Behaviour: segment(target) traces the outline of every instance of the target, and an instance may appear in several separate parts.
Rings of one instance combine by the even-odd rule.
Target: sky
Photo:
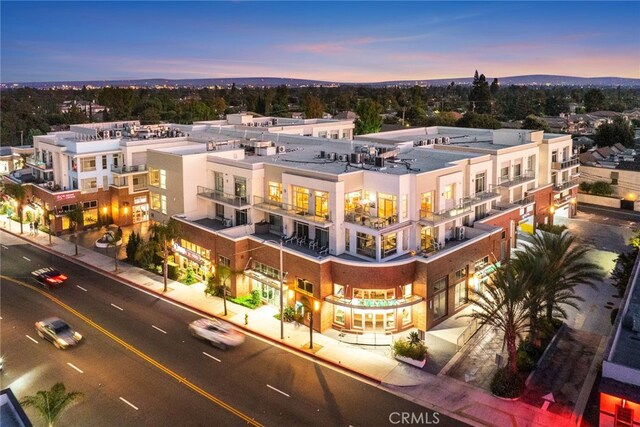
[[[127,2],[38,2],[1,0],[0,5],[0,83],[25,82],[164,78],[286,77],[345,82],[366,82],[471,77],[476,69],[490,78],[531,74],[551,74],[590,77],[606,76],[640,78],[640,2],[523,2],[511,1],[489,2],[367,2],[279,2],[149,1]]]

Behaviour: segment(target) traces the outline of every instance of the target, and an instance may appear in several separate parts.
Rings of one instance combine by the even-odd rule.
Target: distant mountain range
[[[83,86],[100,87],[110,86],[127,87],[190,87],[199,88],[216,86],[229,87],[234,83],[238,87],[250,86],[269,87],[284,85],[294,87],[317,86],[369,86],[376,87],[426,85],[443,86],[453,82],[460,85],[469,85],[474,80],[470,77],[460,78],[388,81],[371,83],[349,83],[302,79],[270,77],[243,77],[241,78],[182,79],[152,79],[118,80],[101,80],[15,83],[2,83],[0,88],[5,89],[23,87],[29,87],[42,89],[55,88],[79,88]],[[522,76],[497,77],[501,85],[555,86],[579,86],[602,87],[620,86],[631,87],[640,87],[640,79],[612,77],[580,77],[553,75],[524,75]],[[492,81],[494,77],[487,77],[488,81]]]

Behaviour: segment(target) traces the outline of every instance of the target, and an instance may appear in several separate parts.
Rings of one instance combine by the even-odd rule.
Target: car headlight
[[[76,341],[78,341],[82,339],[82,335],[76,332],[75,331],[73,336]]]
[[[59,338],[55,341],[59,342],[57,343],[63,346],[67,346],[67,342],[63,339],[61,338]]]

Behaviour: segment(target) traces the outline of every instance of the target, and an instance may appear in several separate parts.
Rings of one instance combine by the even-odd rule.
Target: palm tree
[[[17,204],[18,213],[20,228],[20,234],[23,234],[23,206],[25,201],[26,195],[26,188],[22,184],[6,183],[4,187],[4,192],[15,200],[16,200]]]
[[[531,251],[524,250],[517,253],[515,257],[511,262],[517,274],[530,277],[529,278],[525,301],[528,314],[530,341],[535,344],[538,338],[538,334],[542,326],[540,320],[541,314],[544,307],[545,297],[545,287],[546,264],[543,258],[538,257],[531,253]]]
[[[67,393],[63,383],[56,383],[48,390],[39,391],[34,395],[24,397],[19,403],[25,407],[33,407],[46,421],[49,427],[52,427],[66,408],[76,400],[84,395],[79,392],[71,392]]]
[[[544,295],[544,306],[546,318],[550,324],[554,318],[567,318],[566,305],[577,308],[576,301],[584,301],[581,297],[575,294],[575,287],[582,284],[586,284],[595,287],[597,282],[604,276],[604,271],[598,265],[587,260],[588,248],[574,244],[575,238],[568,233],[558,234],[539,232],[533,236],[532,246],[527,249],[532,257],[542,260],[542,270],[544,274],[539,275]]]
[[[172,217],[165,223],[155,223],[149,228],[152,233],[160,244],[161,249],[163,256],[164,293],[168,291],[168,270],[167,266],[169,253],[173,240],[178,237],[178,224]]]
[[[74,239],[75,245],[75,255],[78,256],[78,250],[77,233],[79,225],[84,223],[84,211],[80,205],[76,205],[73,209],[65,212],[65,216],[69,219],[70,226],[73,230]]]
[[[516,358],[517,347],[515,343],[518,339],[522,340],[524,335],[528,330],[528,314],[526,299],[529,277],[518,274],[511,264],[507,264],[496,272],[491,283],[486,286],[484,293],[471,288],[472,296],[471,302],[481,310],[460,317],[470,317],[479,321],[481,326],[489,325],[501,331],[504,335],[504,345],[506,345],[508,356],[508,365],[511,372],[517,373]]]

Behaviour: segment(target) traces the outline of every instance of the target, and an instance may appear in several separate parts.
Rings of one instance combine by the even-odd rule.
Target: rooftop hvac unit
[[[465,236],[465,228],[464,226],[460,226],[455,228],[455,238],[458,240],[464,240]]]
[[[102,132],[101,133],[101,134],[104,139],[108,139],[110,138],[109,131],[107,130]]]
[[[436,140],[434,139],[436,138],[429,138],[427,141],[427,145],[434,145]]]
[[[443,137],[443,139],[442,143],[445,144],[450,144],[450,137]]]
[[[358,164],[362,163],[362,154],[360,153],[351,153],[350,156],[350,163]]]
[[[115,132],[115,137],[118,138],[122,137],[122,132],[118,130],[116,131]]]
[[[443,138],[439,137],[435,138],[435,143],[437,144],[441,144],[443,142]]]
[[[384,163],[384,158],[380,157],[375,157],[374,161],[374,165],[377,167],[383,167],[385,162]]]
[[[320,151],[320,158],[325,158],[326,156],[326,152],[324,151]]]
[[[332,153],[328,153],[328,159],[331,160],[336,160],[337,153],[333,152]]]
[[[277,152],[280,153],[285,153],[286,151],[286,147],[284,146],[278,146],[277,148]]]
[[[349,158],[347,154],[340,154],[338,158],[341,161],[348,161]]]

